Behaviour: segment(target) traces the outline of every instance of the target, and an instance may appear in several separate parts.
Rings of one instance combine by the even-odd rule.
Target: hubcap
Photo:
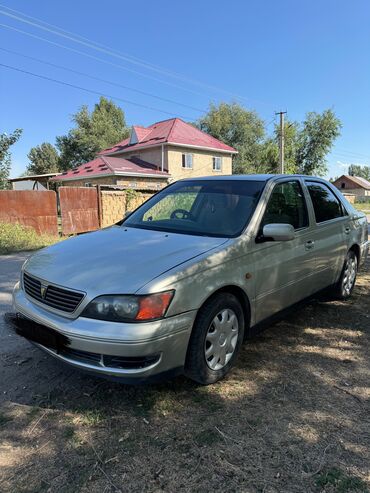
[[[209,326],[205,341],[205,357],[208,367],[214,370],[220,370],[229,362],[235,350],[238,338],[239,330],[239,326],[237,317],[234,311],[230,309],[223,309],[216,315]]]
[[[344,272],[342,284],[342,288],[343,292],[345,295],[349,295],[351,292],[355,281],[357,270],[357,259],[354,255],[354,257],[352,257],[347,260]]]

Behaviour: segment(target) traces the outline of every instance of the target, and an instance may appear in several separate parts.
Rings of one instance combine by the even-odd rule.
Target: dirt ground
[[[0,329],[0,492],[7,492],[173,492],[280,492],[284,493],[315,492],[341,493],[370,491],[370,266],[360,274],[353,298],[347,302],[312,301],[244,345],[236,368],[226,380],[210,387],[200,387],[181,377],[161,385],[132,387],[112,383],[85,375],[62,365],[11,333],[4,321]],[[15,279],[0,278],[0,290],[7,290]]]

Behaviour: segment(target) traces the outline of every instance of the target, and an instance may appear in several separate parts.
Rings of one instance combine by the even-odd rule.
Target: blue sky
[[[123,88],[81,76],[0,50],[0,63],[137,103],[147,107],[116,101],[125,110],[127,123],[146,125],[175,115],[193,121],[206,110],[210,102],[228,101],[239,98],[248,108],[253,108],[270,124],[267,130],[272,131],[275,111],[287,109],[289,119],[302,120],[306,112],[332,108],[343,122],[342,134],[328,160],[330,176],[342,174],[348,163],[370,164],[370,3],[366,0],[352,2],[341,0],[284,0],[280,1],[216,0],[157,1],[107,0],[103,2],[80,0],[57,2],[34,0],[0,0],[0,10],[21,18],[19,13],[3,8],[8,7],[113,49],[120,55],[114,57],[103,51],[98,51],[0,13],[0,23],[14,28],[0,27],[0,47],[98,77],[128,87]],[[83,104],[93,105],[99,96],[0,67],[0,132],[9,132],[18,127],[25,129],[22,138],[13,148],[12,177],[23,172],[28,163],[27,154],[31,147],[45,141],[54,143],[55,136],[65,134],[71,126],[70,116]],[[131,88],[174,101],[170,103],[126,89]],[[15,29],[64,45],[70,50],[21,33]],[[72,50],[88,53],[89,58]]]

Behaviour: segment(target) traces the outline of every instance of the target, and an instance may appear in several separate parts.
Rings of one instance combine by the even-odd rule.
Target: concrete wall
[[[355,195],[347,193],[343,193],[343,194],[347,201],[351,203],[352,204],[356,203],[355,202],[355,197],[356,199]]]

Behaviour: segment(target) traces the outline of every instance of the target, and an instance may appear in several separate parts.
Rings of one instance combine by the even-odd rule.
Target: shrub
[[[57,236],[53,236],[42,234],[38,234],[35,230],[16,223],[13,224],[0,222],[0,254],[5,254],[19,251],[32,250],[38,249],[53,244],[61,239]]]

